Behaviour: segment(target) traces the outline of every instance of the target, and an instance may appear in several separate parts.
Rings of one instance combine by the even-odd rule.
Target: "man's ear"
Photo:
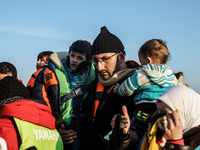
[[[120,63],[125,62],[125,55],[124,54],[120,52],[118,56],[119,56],[118,59],[119,57],[119,61]]]

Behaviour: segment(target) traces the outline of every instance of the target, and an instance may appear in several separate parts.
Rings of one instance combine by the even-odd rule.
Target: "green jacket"
[[[50,61],[55,67],[55,73],[58,80],[59,85],[59,89],[60,99],[64,97],[63,96],[71,92],[72,91],[71,88],[69,77],[66,70],[65,69],[63,64],[66,60],[68,53],[66,52],[56,52],[58,53],[53,53],[50,57]],[[71,121],[71,114],[73,106],[73,99],[71,99],[67,101],[60,106],[61,115],[60,119],[57,119],[56,125],[58,126],[63,123],[67,125],[69,125]],[[88,70],[87,69],[86,85],[90,84],[94,79],[95,77],[95,68],[93,64],[94,63],[90,63]],[[87,91],[84,95],[83,99],[83,101],[88,93]]]

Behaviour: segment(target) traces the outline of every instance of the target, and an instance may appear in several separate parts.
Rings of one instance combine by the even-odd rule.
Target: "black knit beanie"
[[[105,53],[116,52],[114,53],[124,52],[124,47],[122,43],[118,37],[113,34],[109,32],[105,26],[103,26],[100,33],[96,38],[93,43],[92,48],[92,55],[101,54],[101,53]]]
[[[26,99],[27,98],[31,97],[30,96],[28,89],[19,81],[15,78],[11,76],[7,76],[5,77],[1,80],[0,81],[0,101],[1,101],[8,98],[12,97],[19,96]]]

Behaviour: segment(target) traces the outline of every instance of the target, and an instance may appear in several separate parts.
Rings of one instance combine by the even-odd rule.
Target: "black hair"
[[[42,52],[41,52],[38,54],[37,61],[40,59],[41,59],[45,56],[49,56],[48,57],[54,52],[50,51],[44,51]]]
[[[91,50],[91,46],[90,42],[89,42],[85,40],[78,40],[76,41],[70,46],[69,51],[69,55],[71,51],[80,53],[85,54],[86,54],[86,61],[88,62],[92,59]]]
[[[15,78],[17,78],[17,71],[14,65],[8,62],[1,62],[0,65],[0,73],[5,74],[12,73],[12,76]]]
[[[30,94],[27,88],[17,79],[11,76],[7,76],[5,77],[1,80],[0,81],[0,101],[1,101],[8,98],[13,97],[19,96],[20,97],[25,98],[25,99],[30,97]]]

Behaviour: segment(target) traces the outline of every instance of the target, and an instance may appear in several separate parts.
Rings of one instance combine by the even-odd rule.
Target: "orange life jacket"
[[[102,95],[102,94],[104,90],[104,85],[99,81],[98,80],[96,91],[95,93],[100,95]],[[98,96],[98,98],[94,100],[94,112],[93,116],[95,117],[96,113],[100,100],[100,97],[102,96]],[[110,92],[115,85],[116,84],[112,85],[112,86],[108,92],[109,94]]]
[[[42,68],[38,70],[33,74],[32,75],[28,82],[27,83],[26,87],[28,88],[32,88],[34,85],[35,81],[37,77],[37,76],[42,69]]]
[[[46,90],[51,84],[58,84],[57,80],[48,80],[47,82],[49,83],[42,86],[42,91],[43,97],[49,107],[50,107],[51,109],[50,104]],[[38,70],[33,74],[28,82],[26,87],[29,89],[33,88],[33,87],[35,83],[35,81],[37,77],[41,70],[42,72],[43,68],[42,68]],[[45,79],[45,75],[49,73],[51,73],[55,76],[50,70],[46,70],[48,71],[45,71],[44,76]],[[45,80],[46,82],[46,79]]]

